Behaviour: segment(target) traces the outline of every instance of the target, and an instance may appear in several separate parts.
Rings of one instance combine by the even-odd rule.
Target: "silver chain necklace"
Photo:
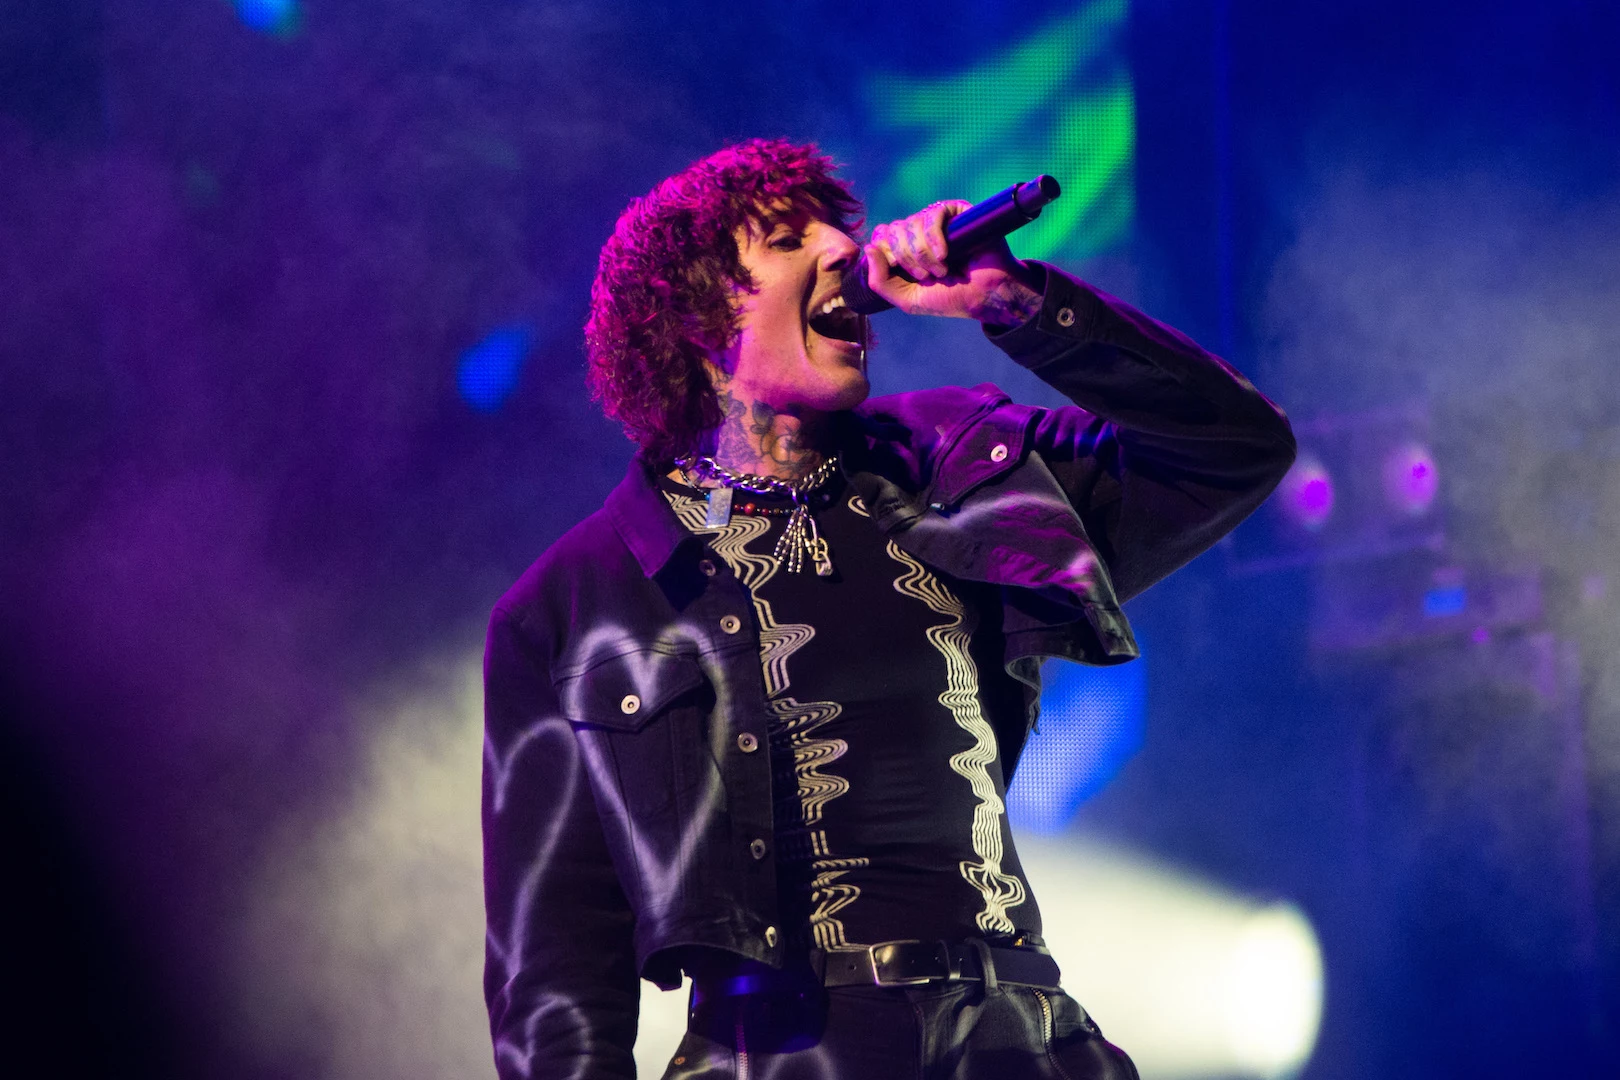
[[[838,466],[835,454],[805,477],[792,481],[751,473],[737,473],[719,464],[710,457],[689,456],[675,460],[675,464],[683,470],[723,485],[709,492],[706,526],[722,527],[730,521],[731,490],[737,489],[756,494],[791,498],[794,507],[772,553],[790,573],[799,573],[808,554],[818,576],[831,576],[833,569],[827,542],[821,536],[806,499],[831,478]]]

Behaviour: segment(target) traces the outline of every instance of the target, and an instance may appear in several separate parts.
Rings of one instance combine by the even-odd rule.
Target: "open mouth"
[[[834,296],[823,304],[820,309],[812,313],[807,321],[810,329],[821,336],[858,345],[865,345],[865,317],[850,310],[841,296]]]

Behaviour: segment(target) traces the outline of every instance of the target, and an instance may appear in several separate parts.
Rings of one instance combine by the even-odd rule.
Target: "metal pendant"
[[[723,528],[730,524],[733,489],[729,487],[722,486],[708,490],[706,506],[705,526],[711,528]]]
[[[832,575],[834,570],[831,560],[829,547],[826,540],[818,536],[811,544],[811,552],[817,576],[828,577]]]
[[[807,555],[814,566],[817,576],[827,577],[833,573],[829,545],[821,536],[814,518],[807,504],[798,500],[774,549],[774,555],[781,563],[786,572],[796,574],[802,569]]]

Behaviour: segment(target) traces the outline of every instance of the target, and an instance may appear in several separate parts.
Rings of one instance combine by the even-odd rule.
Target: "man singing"
[[[857,201],[816,148],[760,139],[722,150],[663,182],[624,212],[601,255],[586,332],[591,390],[640,449],[606,505],[555,543],[495,606],[487,642],[484,819],[488,944],[485,986],[498,1070],[503,1078],[631,1078],[641,977],[669,989],[693,977],[690,1024],[665,1077],[1131,1078],[1136,1069],[1064,991],[1007,824],[1003,796],[1038,708],[1040,662],[1049,657],[1112,665],[1138,654],[1121,604],[1205,549],[1263,501],[1294,459],[1286,417],[1237,372],[1181,335],[1053,267],[1017,261],[1001,241],[947,265],[944,224],[967,204],[945,202],[874,230],[864,248],[870,287],[905,313],[977,319],[990,344],[1073,401],[1059,410],[1016,405],[990,383],[868,399],[866,320],[843,305],[840,278],[860,257]]]

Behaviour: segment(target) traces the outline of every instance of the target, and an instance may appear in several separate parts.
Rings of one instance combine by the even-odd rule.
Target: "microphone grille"
[[[846,307],[858,314],[871,315],[892,308],[892,304],[871,290],[867,282],[868,262],[863,256],[842,275],[841,291]]]

